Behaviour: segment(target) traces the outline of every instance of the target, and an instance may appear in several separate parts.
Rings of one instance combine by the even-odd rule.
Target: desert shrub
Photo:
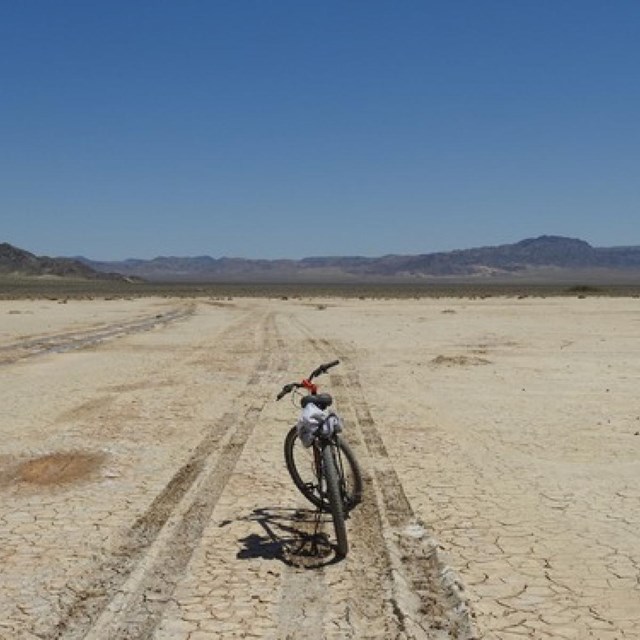
[[[586,285],[577,285],[567,288],[566,290],[567,293],[586,294],[593,294],[600,293],[603,291],[597,287]]]

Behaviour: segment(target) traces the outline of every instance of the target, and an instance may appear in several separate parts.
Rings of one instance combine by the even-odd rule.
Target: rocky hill
[[[127,279],[121,274],[109,272],[109,270],[101,271],[96,270],[79,260],[68,258],[53,258],[45,256],[37,256],[27,251],[18,248],[8,243],[0,243],[0,274],[19,276],[54,276],[70,278],[93,279]]]
[[[384,275],[395,274],[443,276],[459,276],[513,274],[544,268],[567,269],[587,269],[640,268],[640,247],[618,248],[611,249],[594,247],[582,240],[557,236],[541,236],[511,244],[413,256],[387,256],[359,266],[362,272]]]
[[[558,236],[541,236],[510,244],[454,251],[415,255],[389,255],[375,258],[359,257],[312,257],[299,260],[253,260],[238,258],[213,258],[209,256],[190,257],[160,257],[150,260],[128,260],[120,262],[96,262],[83,258],[79,260],[99,271],[113,271],[150,280],[220,281],[229,280],[331,280],[420,278],[429,277],[472,277],[521,275],[540,270],[640,270],[640,247],[595,248],[583,240]]]

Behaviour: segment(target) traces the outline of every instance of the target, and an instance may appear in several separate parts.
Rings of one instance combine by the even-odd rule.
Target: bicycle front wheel
[[[325,488],[320,486],[321,480],[318,475],[321,463],[316,446],[305,448],[299,438],[295,425],[288,433],[285,439],[284,450],[287,467],[294,483],[299,490],[310,502],[323,511],[329,512],[330,508],[326,493]],[[345,514],[356,506],[362,499],[363,484],[361,472],[353,451],[344,440],[336,436],[338,461],[336,465],[343,489],[344,503]]]
[[[344,502],[339,479],[336,456],[336,449],[332,444],[326,443],[322,449],[322,467],[324,479],[326,486],[326,495],[328,500],[336,537],[336,544],[337,554],[342,557],[346,556],[348,552],[348,544],[344,508]]]

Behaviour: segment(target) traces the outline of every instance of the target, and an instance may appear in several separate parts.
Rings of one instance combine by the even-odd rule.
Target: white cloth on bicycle
[[[318,429],[323,423],[326,418],[326,413],[318,408],[315,404],[309,403],[304,408],[297,423],[297,429],[298,435],[304,447],[310,447],[313,442],[315,436]]]

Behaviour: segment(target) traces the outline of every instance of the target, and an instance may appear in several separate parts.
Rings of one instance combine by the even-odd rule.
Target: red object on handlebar
[[[301,387],[305,388],[310,394],[316,394],[318,390],[318,386],[310,381],[321,374],[326,374],[329,369],[339,364],[340,360],[335,360],[322,365],[313,371],[307,379],[303,379],[301,383],[294,382],[284,385],[280,393],[277,395],[276,400],[279,400],[287,394]]]
[[[316,394],[318,389],[317,385],[311,382],[307,379],[302,380],[302,386],[306,389],[312,394]]]

